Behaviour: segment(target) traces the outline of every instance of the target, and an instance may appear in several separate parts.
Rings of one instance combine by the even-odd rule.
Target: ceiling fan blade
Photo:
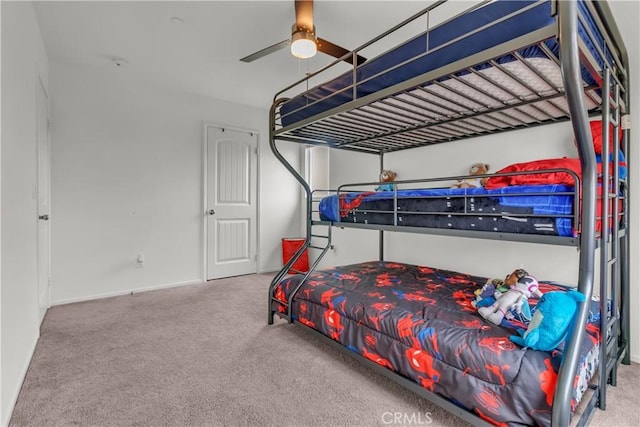
[[[349,53],[350,51],[326,40],[321,38],[317,38],[317,46],[318,50],[324,53],[335,57],[340,58]],[[367,59],[359,55],[356,56],[357,65],[363,64]],[[349,56],[343,60],[351,64],[352,64],[353,60],[352,56]]]
[[[299,29],[305,29],[310,32],[314,32],[313,5],[313,0],[295,0],[295,5],[296,27]]]
[[[277,51],[289,45],[291,40],[287,39],[265,48],[256,52],[245,57],[240,59],[240,61],[245,62],[251,62],[272,53]]]

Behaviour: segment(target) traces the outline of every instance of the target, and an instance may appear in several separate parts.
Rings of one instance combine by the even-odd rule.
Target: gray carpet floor
[[[389,425],[394,413],[402,414],[407,425],[462,426],[467,424],[390,381],[322,342],[300,327],[279,320],[271,327],[266,322],[267,287],[272,275],[252,275],[213,281],[203,284],[52,307],[48,312],[43,323],[41,336],[11,419],[10,426],[119,426],[298,425],[312,426],[329,425]],[[640,365],[621,366],[618,387],[610,389],[608,410],[597,412],[591,424],[598,426],[639,426],[636,392],[640,383]]]

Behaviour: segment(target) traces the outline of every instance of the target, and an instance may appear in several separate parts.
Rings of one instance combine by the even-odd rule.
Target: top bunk
[[[603,100],[603,69],[609,69],[612,83],[620,88],[620,107],[624,115],[628,101],[627,54],[608,6],[599,2],[579,1],[573,16],[561,17],[561,8],[555,0],[532,0],[518,1],[497,0],[478,3],[468,10],[435,26],[427,25],[423,32],[404,43],[362,64],[334,77],[343,62],[338,60],[298,81],[276,94],[271,115],[272,138],[295,142],[379,154],[566,120],[573,116],[566,93],[563,59],[560,52],[568,53],[571,40],[564,40],[560,30],[570,22],[577,29],[566,33],[565,39],[577,36],[577,51],[582,108],[590,115],[602,114]],[[355,55],[417,19],[426,16],[444,2],[440,0],[347,55]],[[310,88],[311,82],[323,80],[323,76],[329,76],[329,80]]]

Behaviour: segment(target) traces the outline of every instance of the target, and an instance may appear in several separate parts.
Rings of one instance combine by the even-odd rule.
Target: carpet
[[[464,426],[469,425],[360,364],[347,355],[332,348],[301,328],[277,319],[274,326],[267,325],[267,290],[272,274],[259,274],[212,281],[202,284],[122,296],[52,307],[46,314],[39,340],[11,419],[10,426],[205,426],[214,425],[237,426],[344,426],[401,425]],[[640,383],[640,364],[620,367],[618,387],[609,389],[609,406],[606,412],[597,411],[591,426],[623,426],[640,425],[633,393]]]

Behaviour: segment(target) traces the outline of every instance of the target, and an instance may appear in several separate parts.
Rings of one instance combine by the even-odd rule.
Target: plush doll
[[[452,185],[451,188],[480,188],[485,186],[488,178],[486,176],[481,178],[468,178],[460,180],[455,184]],[[489,165],[482,163],[475,163],[470,167],[469,171],[469,175],[473,176],[487,174],[489,171]]]
[[[521,336],[511,335],[510,340],[523,347],[527,347],[536,350],[550,351],[558,347],[568,335],[580,302],[585,301],[585,295],[574,290],[567,292],[555,291],[549,292],[542,296],[538,302],[532,319],[526,331],[520,330]]]
[[[474,292],[475,298],[471,303],[474,307],[483,307],[492,305],[502,294],[508,291],[509,287],[503,279],[496,278],[492,279],[488,279],[482,288],[478,289]]]
[[[541,297],[542,295],[538,288],[538,284],[537,280],[522,269],[518,269],[506,277],[505,284],[509,285],[509,290],[501,295],[496,300],[491,306],[478,308],[479,315],[497,325],[501,323],[508,311],[513,310],[517,313],[522,313],[523,307],[532,294]]]
[[[383,183],[374,189],[377,191],[393,191],[393,184],[398,174],[390,170],[383,170],[380,175],[380,182]]]

